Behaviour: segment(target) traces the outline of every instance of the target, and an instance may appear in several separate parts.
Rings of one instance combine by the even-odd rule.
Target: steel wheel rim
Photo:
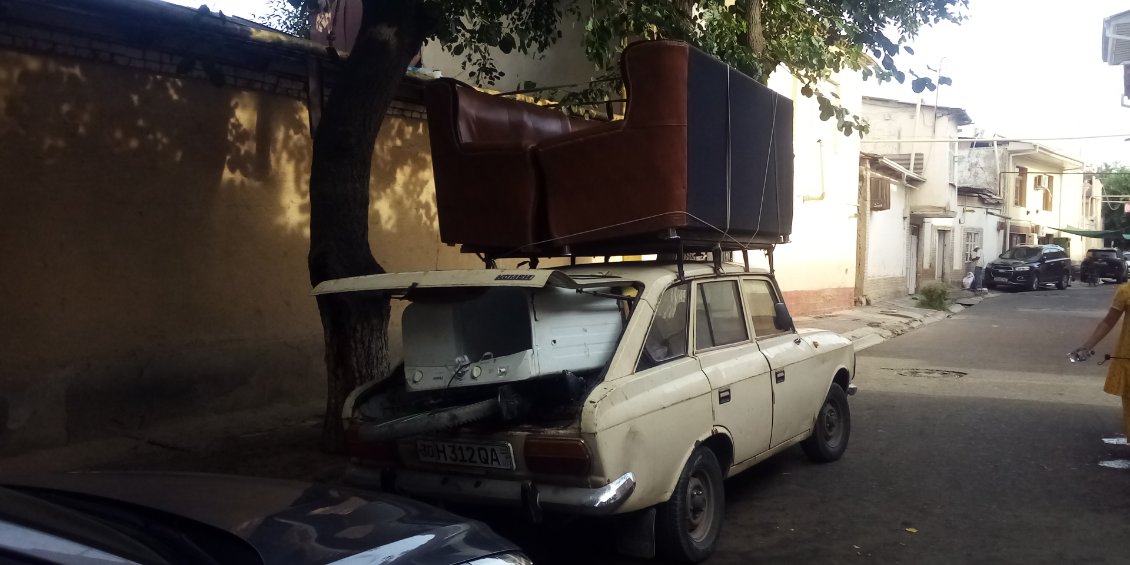
[[[714,516],[714,495],[716,487],[711,477],[703,470],[696,470],[691,476],[687,484],[686,503],[687,533],[694,542],[701,543],[708,537],[713,528]]]
[[[828,402],[823,407],[821,411],[821,431],[823,435],[825,445],[830,449],[834,449],[838,447],[842,440],[844,432],[844,425],[841,411],[832,402]]]

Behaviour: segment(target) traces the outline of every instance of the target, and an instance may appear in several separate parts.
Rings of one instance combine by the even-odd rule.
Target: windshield
[[[1040,252],[1040,248],[1036,247],[1015,247],[1001,254],[999,257],[1003,259],[1029,259],[1038,256]]]

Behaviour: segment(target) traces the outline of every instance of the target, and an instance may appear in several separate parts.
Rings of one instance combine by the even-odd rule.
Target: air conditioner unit
[[[1033,178],[1034,188],[1038,189],[1047,187],[1047,175],[1035,175]]]

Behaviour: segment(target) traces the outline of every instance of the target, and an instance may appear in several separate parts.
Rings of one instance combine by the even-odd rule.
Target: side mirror
[[[1045,256],[1040,256],[1038,260],[1039,264],[1040,262],[1041,264],[1046,263],[1047,260]]]
[[[795,329],[792,318],[785,304],[779,301],[775,306],[774,324],[776,329],[783,331],[791,331]]]

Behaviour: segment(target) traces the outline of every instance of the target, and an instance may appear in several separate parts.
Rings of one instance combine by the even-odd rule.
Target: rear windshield
[[[1040,252],[1040,248],[1036,247],[1015,247],[1001,254],[999,258],[1008,259],[1027,259],[1037,257]]]
[[[1116,251],[1110,250],[1088,250],[1088,257],[1093,258],[1117,258],[1118,256]]]

